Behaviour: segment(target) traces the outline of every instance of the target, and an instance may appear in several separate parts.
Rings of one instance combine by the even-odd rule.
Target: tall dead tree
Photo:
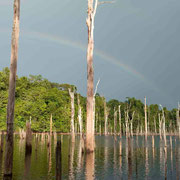
[[[96,114],[95,107],[96,109],[96,104],[95,97],[97,92],[98,86],[100,82],[100,79],[99,79],[96,85],[95,91],[93,97],[93,125],[92,123],[93,129],[93,133],[95,130],[94,131],[95,126]]]
[[[180,139],[180,106],[178,102],[178,107],[176,117],[177,121],[176,125],[177,123],[177,129],[179,136]]]
[[[51,113],[50,120],[50,137],[52,137],[52,115]]]
[[[161,104],[160,106],[162,110],[162,126],[163,134],[164,142],[164,146],[167,147],[166,136],[166,129],[165,125],[166,127],[165,122],[165,117],[164,110]]]
[[[154,115],[154,132],[157,133],[156,123],[156,119]]]
[[[75,114],[74,110],[75,112],[74,107],[74,91],[71,91],[70,87],[68,90],[69,90],[69,94],[71,99],[71,139],[72,137],[71,141],[74,142],[75,142],[75,138],[74,123],[74,114]]]
[[[162,121],[160,113],[158,114],[159,120],[159,134],[161,140],[162,138]]]
[[[147,141],[147,130],[148,132],[147,125],[147,110],[146,97],[144,98],[145,102],[144,108],[145,118],[145,135]]]
[[[94,42],[94,25],[95,17],[97,9],[98,4],[100,4],[102,3],[97,0],[88,0],[88,12],[87,10],[88,16],[86,22],[88,30],[88,38],[87,57],[87,113],[86,132],[86,151],[89,152],[93,152],[94,150],[94,131],[93,112],[93,100],[94,92],[93,94],[94,88],[94,77],[93,60]]]
[[[104,112],[105,126],[105,135],[109,134],[108,133],[108,116],[109,114],[108,109],[106,103],[106,98],[104,101]]]
[[[77,95],[78,107],[78,115],[79,129],[80,135],[82,135],[82,127],[83,129],[82,122],[82,108],[81,108],[79,95]]]
[[[114,134],[116,137],[117,129],[117,111],[114,107]]]
[[[7,131],[6,142],[5,153],[4,172],[4,176],[12,176],[13,162],[13,134],[14,114],[15,97],[16,81],[17,64],[18,54],[18,48],[19,36],[19,32],[20,12],[20,0],[14,0],[14,13],[13,28],[12,32],[11,51],[11,63],[10,68],[9,87],[8,103],[7,108]]]
[[[122,134],[121,129],[121,105],[118,106],[119,118],[119,134],[121,138],[121,132]]]

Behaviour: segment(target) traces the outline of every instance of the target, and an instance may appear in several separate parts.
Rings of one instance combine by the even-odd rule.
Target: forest
[[[31,127],[33,132],[48,132],[50,129],[50,117],[52,113],[53,125],[53,132],[70,133],[71,109],[71,99],[68,90],[69,88],[74,90],[75,118],[74,116],[75,132],[79,133],[78,116],[78,102],[77,97],[80,96],[80,105],[82,109],[83,132],[85,133],[86,109],[86,98],[79,94],[76,86],[67,84],[60,84],[51,82],[39,75],[35,76],[31,75],[28,77],[16,77],[16,93],[15,97],[16,101],[15,106],[15,110],[14,129],[16,132],[20,129],[25,129],[26,121],[31,120]],[[108,101],[98,93],[96,93],[95,98],[95,133],[105,133],[105,109],[107,109],[107,119],[108,127],[107,129],[108,133],[114,133],[114,126],[116,123],[116,132],[119,132],[121,126],[121,132],[125,132],[126,114],[128,110],[128,123],[132,122],[133,132],[137,132],[144,131],[144,124],[145,120],[144,109],[144,102],[133,97],[127,97],[124,102],[114,99]],[[8,91],[9,70],[6,66],[0,73],[0,130],[6,130],[6,118]],[[158,132],[159,124],[159,120],[162,116],[162,110],[158,104],[152,104],[147,106],[148,132]],[[166,107],[163,108],[165,116],[166,131],[169,132],[175,131],[177,127],[176,121],[177,117],[177,109],[168,110]],[[120,114],[118,110],[119,105],[121,107]],[[121,124],[119,122],[121,115]]]

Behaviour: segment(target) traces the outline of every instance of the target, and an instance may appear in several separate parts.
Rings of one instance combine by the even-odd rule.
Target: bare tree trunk
[[[122,134],[121,129],[121,108],[120,110],[121,106],[121,105],[118,106],[119,116],[119,131],[120,139]]]
[[[72,142],[75,142],[75,138],[74,125],[74,91],[71,91],[71,89],[69,89],[69,93],[71,100],[71,134],[72,140],[71,138]]]
[[[178,102],[178,104],[177,117],[177,128],[179,135],[179,139],[180,137],[180,106]]]
[[[129,115],[128,111],[129,110],[125,111],[125,127],[126,131],[125,129],[126,133],[126,136],[129,136],[129,125],[128,121],[129,119]]]
[[[162,121],[163,131],[164,145],[166,148],[167,146],[166,137],[166,133],[165,120],[165,116],[164,111],[162,106],[160,105],[162,109]]]
[[[51,113],[50,122],[50,139],[52,136],[52,115]]]
[[[158,114],[159,118],[159,131],[160,139],[162,139],[162,131],[161,126],[162,128],[162,122],[160,114]]]
[[[147,108],[146,101],[146,97],[144,98],[145,100],[145,105],[144,109],[145,115],[145,137],[147,140]]]
[[[95,126],[96,116],[96,95],[99,83],[100,83],[100,79],[99,79],[96,85],[95,91],[93,97],[93,118],[92,129],[93,127],[92,131],[95,132],[95,128],[94,130]]]
[[[93,59],[94,41],[93,33],[94,29],[94,23],[93,25],[94,19],[94,10],[93,6],[94,0],[88,0],[88,17],[86,21],[88,29],[88,39],[87,58],[87,113],[86,132],[86,148],[87,152],[93,152],[94,150],[94,141],[93,122],[93,99],[94,95],[93,91],[94,87],[94,78]]]
[[[154,117],[154,125],[155,133],[157,133],[156,122],[155,115]]]
[[[114,134],[116,137],[117,130],[116,132],[117,126],[117,112],[115,108],[114,109]]]
[[[78,116],[79,126],[79,130],[81,137],[82,135],[82,111],[80,103],[79,95],[77,96],[78,100]]]
[[[19,30],[20,10],[20,0],[14,0],[14,18],[12,35],[11,50],[11,62],[10,69],[9,88],[9,93],[7,109],[7,131],[6,142],[5,155],[5,159],[4,176],[12,176],[13,162],[13,133],[14,113],[15,98],[16,78],[17,64],[18,52],[18,48],[19,34]]]
[[[109,134],[108,133],[108,112],[106,102],[106,100],[104,100],[104,112],[105,126],[105,135]]]
[[[131,135],[133,138],[133,122],[135,111],[133,111],[132,118],[130,122],[130,126],[131,130],[130,133],[131,131]]]

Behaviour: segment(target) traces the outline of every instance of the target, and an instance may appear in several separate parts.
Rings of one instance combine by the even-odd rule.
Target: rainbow
[[[151,82],[142,75],[144,74],[142,74],[133,68],[128,65],[123,63],[123,62],[116,58],[100,50],[95,48],[94,55],[101,58],[101,59],[110,63],[121,68],[121,69],[129,74],[130,74],[138,79],[139,79],[147,85],[151,87],[151,89],[152,89],[159,92],[160,90]],[[75,42],[67,38],[61,37],[62,36],[53,35],[46,33],[31,31],[23,31],[24,35],[28,36],[28,37],[51,42],[63,45],[74,48],[78,49],[85,52],[87,51],[87,45],[84,44],[79,42]]]
[[[67,38],[61,37],[62,36],[53,35],[46,33],[31,31],[22,31],[21,33],[21,37],[24,36],[34,39],[37,39],[43,41],[47,41],[63,45],[70,47],[75,48],[82,51],[86,52],[87,50],[87,45],[84,44],[79,42],[75,42]],[[121,68],[121,69],[129,74],[130,74],[138,79],[139,79],[147,85],[151,87],[151,89],[155,90],[156,91],[160,91],[155,85],[143,76],[143,74],[142,74],[133,68],[128,65],[123,63],[123,62],[116,58],[100,50],[95,48],[94,55],[101,58],[101,59],[110,63]],[[7,30],[3,29],[1,29],[0,32],[7,32]]]

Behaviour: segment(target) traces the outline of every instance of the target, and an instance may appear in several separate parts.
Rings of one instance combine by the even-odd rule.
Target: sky
[[[149,104],[161,104],[169,109],[176,108],[180,97],[179,69],[180,67],[180,34],[179,36],[180,28],[180,0],[117,0],[112,4],[105,4],[98,6],[95,22],[94,36],[95,48],[94,59],[95,85],[100,78],[100,83],[97,91],[108,100],[113,99],[117,99],[123,101],[128,97],[134,97],[143,101],[145,95]],[[19,52],[18,59],[18,76],[39,75],[39,74],[51,81],[59,83],[66,83],[75,85],[83,96],[86,96],[87,76],[86,52],[87,46],[87,29],[86,25],[87,9],[87,0],[66,0],[62,1],[56,0],[47,1],[43,0],[21,0],[20,27]],[[13,0],[0,0],[0,70],[10,65],[11,42],[11,35],[13,19]]]

